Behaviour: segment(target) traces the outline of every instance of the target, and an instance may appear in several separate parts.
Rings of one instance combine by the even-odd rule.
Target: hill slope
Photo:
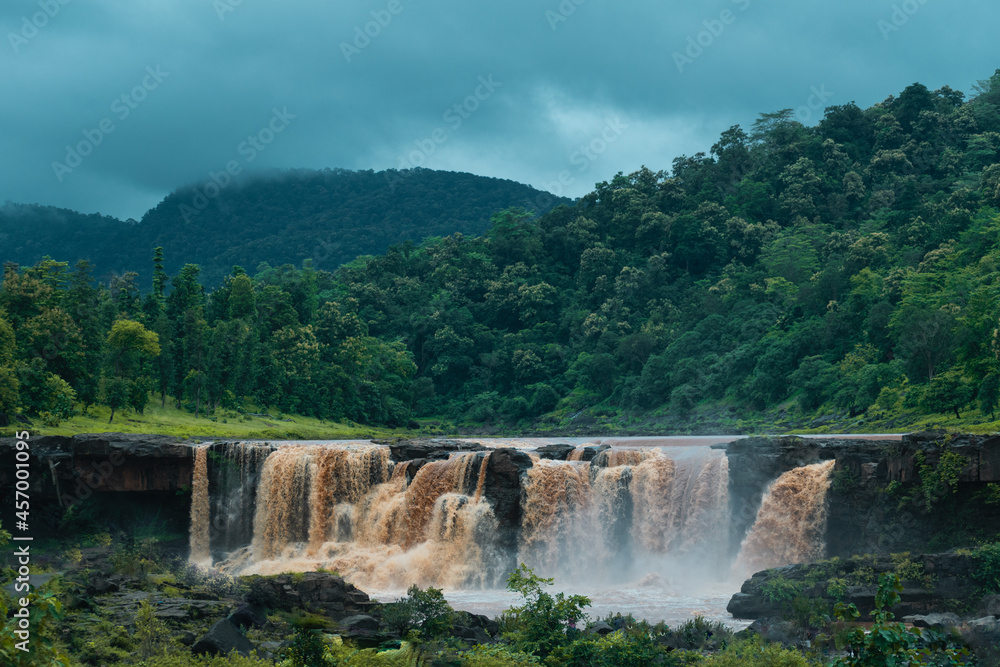
[[[199,263],[206,284],[217,285],[235,264],[253,270],[263,261],[275,266],[313,258],[317,268],[332,269],[360,255],[383,253],[391,244],[456,233],[479,234],[487,230],[491,214],[513,205],[541,213],[566,200],[515,182],[469,174],[418,169],[405,172],[287,170],[234,183],[213,198],[199,198],[206,186],[179,188],[146,214],[139,223],[49,207],[8,204],[0,209],[0,259],[30,266],[46,255],[72,262],[80,258],[93,261],[98,276],[138,270],[142,287],[149,285],[151,249],[164,246],[167,272],[176,273],[184,263]]]
[[[817,127],[802,126],[791,109],[763,114],[749,129],[729,128],[707,153],[677,157],[669,170],[616,175],[577,202],[536,217],[509,210],[499,212],[484,236],[452,234],[414,247],[404,244],[329,271],[293,268],[234,275],[215,289],[203,290],[193,268],[171,277],[168,292],[140,297],[134,289],[90,289],[85,274],[70,275],[53,263],[6,274],[0,293],[0,337],[16,354],[0,367],[0,411],[69,416],[72,393],[97,401],[142,407],[152,386],[194,411],[275,406],[284,413],[371,424],[410,425],[413,417],[444,418],[485,430],[632,431],[637,427],[674,432],[753,428],[762,416],[783,427],[901,430],[937,425],[1000,429],[1000,72],[980,84],[972,100],[947,87],[932,91],[919,83],[865,110],[852,103],[828,108]],[[150,362],[108,366],[109,330],[118,327],[115,346],[142,339],[141,322],[158,335],[159,346],[145,345]],[[267,188],[245,188],[220,199],[269,216]],[[219,233],[200,217],[232,230],[234,222],[208,208],[193,224],[207,240]],[[173,261],[202,262],[203,251],[193,245]],[[303,203],[295,219],[310,221],[323,217]],[[295,199],[297,189],[284,185],[273,195]],[[264,257],[282,262],[279,248],[264,249]],[[357,213],[368,229],[378,223]]]

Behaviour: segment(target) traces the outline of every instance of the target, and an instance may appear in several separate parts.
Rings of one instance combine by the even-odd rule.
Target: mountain
[[[487,231],[491,214],[515,205],[540,214],[567,200],[510,180],[423,169],[378,172],[330,169],[281,171],[218,186],[211,182],[178,188],[137,222],[43,206],[7,204],[0,209],[0,259],[30,266],[46,255],[72,262],[89,258],[98,277],[138,270],[143,288],[150,284],[152,248],[163,246],[167,272],[175,275],[186,262],[200,264],[206,285],[218,285],[236,264],[253,272],[263,261],[275,266],[311,258],[317,268],[332,269],[361,255],[380,254],[393,244],[458,233],[477,235]]]

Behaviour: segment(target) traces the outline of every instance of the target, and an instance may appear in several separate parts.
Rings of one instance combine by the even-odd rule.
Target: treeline
[[[1000,398],[1000,70],[969,98],[947,87],[933,92],[919,83],[865,110],[853,104],[830,107],[817,127],[805,127],[787,110],[762,115],[748,131],[734,126],[706,153],[676,158],[670,171],[619,174],[571,207],[563,206],[537,218],[519,209],[505,209],[483,236],[452,235],[358,259],[331,274],[310,267],[266,268],[252,278],[236,268],[220,287],[205,295],[192,265],[168,282],[161,270],[147,298],[123,277],[94,290],[79,269],[69,273],[51,261],[23,271],[8,266],[0,296],[6,319],[18,328],[16,356],[5,377],[19,377],[23,395],[46,385],[23,374],[28,367],[67,383],[81,400],[100,400],[96,367],[115,378],[106,350],[116,321],[126,318],[159,335],[160,355],[135,353],[135,374],[198,408],[251,400],[293,411],[371,423],[397,423],[414,415],[439,414],[476,423],[530,420],[552,412],[558,419],[592,407],[630,412],[668,411],[683,418],[701,406],[721,405],[747,414],[796,401],[803,411],[959,413],[973,404],[991,415]],[[57,322],[80,329],[82,372],[61,359],[34,361],[28,352],[58,329]],[[53,304],[20,295],[47,290],[55,295]]]
[[[496,211],[517,205],[541,214],[568,200],[509,180],[425,169],[377,171],[324,170],[282,171],[238,179],[221,188],[212,183],[178,188],[139,220],[125,221],[50,207],[9,204],[0,207],[0,258],[31,266],[47,255],[73,264],[80,259],[92,261],[94,276],[103,280],[135,270],[145,292],[151,281],[150,251],[155,247],[164,247],[166,270],[174,275],[187,263],[199,264],[204,285],[218,287],[236,264],[253,271],[263,261],[275,266],[291,263],[297,266],[310,257],[317,268],[332,270],[360,255],[384,253],[391,244],[456,233],[482,234]]]
[[[38,416],[51,425],[99,402],[116,410],[126,407],[142,412],[154,391],[201,416],[218,408],[244,410],[254,405],[275,406],[284,411],[332,419],[392,425],[405,423],[419,403],[412,391],[415,365],[401,342],[385,342],[368,335],[367,327],[345,302],[331,274],[313,270],[309,262],[302,268],[263,269],[253,280],[237,266],[222,286],[207,293],[199,281],[199,267],[189,264],[171,279],[164,270],[162,251],[156,250],[151,291],[141,296],[134,272],[94,287],[86,260],[69,270],[66,263],[47,259],[25,270],[7,263],[0,300],[0,414],[8,420],[19,415]]]
[[[670,172],[641,171],[600,184],[574,208],[562,207],[537,220],[511,212],[501,215],[484,238],[452,237],[418,250],[400,247],[337,273],[376,337],[405,339],[422,377],[430,377],[445,409],[472,420],[533,417],[559,406],[568,413],[601,403],[634,412],[665,408],[682,417],[703,403],[729,405],[746,414],[796,398],[803,410],[958,412],[976,400],[991,415],[998,401],[1000,221],[1000,72],[979,85],[972,100],[947,87],[933,92],[918,84],[864,111],[853,103],[829,108],[816,128],[803,127],[788,110],[762,115],[749,131],[734,126],[705,154],[677,157]]]

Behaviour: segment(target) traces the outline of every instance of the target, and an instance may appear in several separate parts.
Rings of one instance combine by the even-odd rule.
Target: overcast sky
[[[0,6],[0,202],[40,203],[137,219],[179,185],[203,182],[228,168],[243,173],[279,167],[379,169],[419,166],[507,178],[576,197],[622,170],[669,169],[674,156],[709,150],[721,131],[734,124],[750,125],[759,113],[794,107],[809,125],[819,120],[822,107],[854,101],[866,108],[918,80],[933,89],[946,85],[965,91],[1000,67],[996,44],[1000,5],[994,0],[714,0],[706,3],[676,0],[436,0],[4,0]]]

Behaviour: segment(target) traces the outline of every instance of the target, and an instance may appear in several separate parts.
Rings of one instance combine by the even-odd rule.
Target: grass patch
[[[77,406],[81,413],[53,427],[43,425],[39,419],[30,429],[33,435],[67,435],[110,432],[169,435],[181,438],[205,437],[244,439],[285,440],[322,440],[363,439],[415,435],[413,431],[332,422],[298,415],[289,415],[282,417],[292,421],[246,416],[225,421],[219,416],[197,416],[182,409],[173,408],[169,399],[167,407],[161,407],[159,397],[155,396],[143,414],[124,410],[117,411],[113,422],[109,424],[110,409],[105,406],[92,406],[86,415],[82,414],[82,406]],[[0,428],[0,435],[13,435],[14,431],[24,429],[23,425]]]

